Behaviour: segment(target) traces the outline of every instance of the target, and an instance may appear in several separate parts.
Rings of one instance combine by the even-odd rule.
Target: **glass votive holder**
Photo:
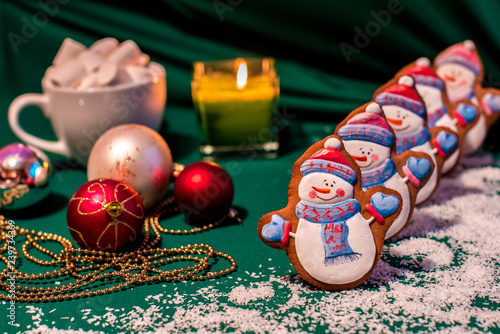
[[[276,73],[274,58],[237,58],[237,59],[201,62],[194,62],[193,67],[192,93],[193,103],[198,115],[200,136],[200,152],[204,160],[210,160],[218,158],[257,157],[276,157],[279,147],[278,136],[275,125],[276,119],[276,110],[279,97],[279,78]]]

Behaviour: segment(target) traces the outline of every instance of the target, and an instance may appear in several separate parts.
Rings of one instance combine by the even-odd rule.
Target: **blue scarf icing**
[[[410,134],[402,134],[396,135],[396,151],[398,155],[403,153],[417,146],[423,145],[424,143],[428,142],[430,138],[430,133],[424,126],[422,129]]]
[[[428,112],[428,127],[435,127],[437,122],[447,113],[447,110],[445,106],[443,104],[441,107],[437,109],[432,112]]]
[[[354,261],[360,258],[361,254],[354,252],[348,243],[348,238],[349,230],[346,221],[355,215],[360,212],[360,203],[355,199],[349,199],[338,204],[320,205],[311,203],[304,201],[300,201],[296,207],[296,214],[299,219],[304,219],[312,223],[317,223],[322,224],[321,237],[325,252],[325,257],[324,261],[325,265],[336,265]]]
[[[377,185],[382,185],[389,179],[396,174],[396,167],[392,159],[388,158],[384,162],[381,166],[374,168],[370,170],[361,172],[362,176],[362,186],[365,190],[369,188],[373,187]]]

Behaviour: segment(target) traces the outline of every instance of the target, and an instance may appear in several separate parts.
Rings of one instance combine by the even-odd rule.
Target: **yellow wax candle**
[[[239,88],[235,77],[225,76],[200,77],[197,89],[193,91],[193,100],[198,110],[204,137],[205,144],[216,146],[236,146],[260,144],[269,142],[272,136],[271,121],[274,107],[279,95],[279,87],[272,81],[279,79],[261,75],[249,77],[243,85]]]

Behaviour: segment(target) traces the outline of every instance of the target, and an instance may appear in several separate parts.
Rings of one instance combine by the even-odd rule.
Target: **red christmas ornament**
[[[173,192],[174,198],[180,210],[185,216],[188,221],[199,221],[206,220],[213,221],[221,217],[228,212],[231,206],[234,195],[234,188],[232,180],[228,172],[223,167],[213,162],[199,161],[186,166],[175,180]]]
[[[137,192],[128,185],[122,182],[110,179],[98,179],[87,182],[76,191],[69,202],[67,210],[67,221],[70,232],[76,243],[81,247],[86,249],[106,251],[123,251],[140,237],[144,223],[144,209],[143,204]]]

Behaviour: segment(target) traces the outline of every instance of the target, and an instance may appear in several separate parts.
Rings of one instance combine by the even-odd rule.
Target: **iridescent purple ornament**
[[[0,149],[0,208],[19,209],[30,205],[38,199],[47,194],[47,182],[52,170],[50,162],[46,155],[41,151],[35,148],[26,146],[19,143],[12,143]],[[24,197],[31,197],[30,202]],[[26,196],[29,192],[31,196]],[[23,201],[19,201],[22,197]]]

